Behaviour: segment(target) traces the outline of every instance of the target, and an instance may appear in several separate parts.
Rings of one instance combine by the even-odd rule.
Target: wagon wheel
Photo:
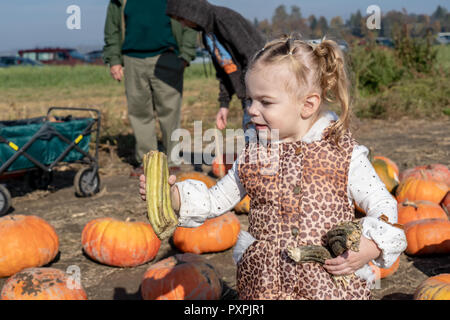
[[[0,216],[2,216],[6,214],[10,208],[11,204],[11,197],[10,193],[6,187],[2,185],[0,185]]]
[[[53,179],[53,172],[47,172],[39,168],[37,170],[33,170],[28,173],[27,178],[29,186],[33,189],[39,189],[46,190],[51,183]]]
[[[75,176],[74,180],[74,184],[75,190],[77,195],[81,197],[88,197],[94,195],[100,191],[100,180],[99,176],[98,171],[91,167],[86,167],[79,170]]]

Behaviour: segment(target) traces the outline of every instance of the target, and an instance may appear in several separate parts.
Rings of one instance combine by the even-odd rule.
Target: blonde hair
[[[257,63],[270,64],[288,63],[296,78],[296,88],[303,84],[318,90],[322,99],[331,103],[339,102],[341,109],[341,113],[339,119],[332,125],[330,134],[334,137],[336,144],[340,138],[349,127],[350,117],[350,99],[349,95],[350,83],[347,72],[345,67],[344,56],[338,45],[335,41],[323,39],[320,44],[313,44],[297,39],[292,36],[284,36],[266,44],[263,49],[256,53],[249,65],[248,71],[252,70]]]

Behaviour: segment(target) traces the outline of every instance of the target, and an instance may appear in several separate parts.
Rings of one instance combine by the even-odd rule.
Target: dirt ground
[[[38,215],[53,225],[59,235],[60,243],[60,252],[56,258],[49,266],[65,270],[70,266],[75,265],[81,269],[81,280],[90,300],[116,300],[140,299],[140,283],[145,270],[154,263],[178,252],[169,241],[164,241],[155,259],[143,265],[132,268],[119,268],[102,265],[92,260],[83,253],[81,245],[81,233],[87,222],[95,218],[108,216],[123,219],[129,217],[146,222],[146,211],[145,204],[138,195],[138,179],[129,177],[131,166],[120,158],[122,149],[129,146],[115,147],[103,147],[100,157],[102,187],[100,193],[90,198],[79,198],[74,195],[73,179],[78,165],[71,164],[60,168],[54,172],[53,181],[48,190],[32,190],[21,180],[11,181],[8,186],[13,196],[13,207],[10,214]],[[391,122],[372,120],[361,121],[355,135],[360,143],[371,148],[375,155],[379,154],[389,157],[397,163],[401,170],[422,164],[439,163],[450,165],[450,120],[437,121],[421,120],[406,120]],[[441,273],[450,273],[450,256],[411,257],[402,253],[399,270],[393,275],[381,281],[380,289],[373,289],[373,299],[411,299],[415,289],[425,278]],[[223,299],[236,299],[235,282],[236,268],[232,259],[232,249],[222,252],[203,255],[217,270],[224,284]],[[247,215],[238,215],[242,229],[246,230],[248,226]],[[193,166],[187,165],[182,170],[191,170]],[[211,167],[203,166],[205,172],[209,171]],[[0,289],[6,280],[0,279]]]

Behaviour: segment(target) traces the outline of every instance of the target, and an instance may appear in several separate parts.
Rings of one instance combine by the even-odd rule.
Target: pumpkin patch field
[[[76,275],[80,281],[81,287],[77,292],[61,292],[59,296],[52,292],[39,295],[53,298],[90,299],[119,300],[204,298],[236,300],[236,267],[232,258],[232,247],[239,229],[248,230],[247,209],[243,209],[244,203],[229,213],[220,221],[210,221],[214,233],[220,234],[221,242],[217,244],[208,239],[208,231],[177,230],[174,237],[160,241],[148,226],[146,203],[138,196],[138,179],[129,177],[131,166],[117,155],[117,150],[103,148],[100,155],[102,187],[100,192],[92,197],[80,198],[75,196],[72,181],[76,172],[76,164],[67,165],[54,172],[53,181],[48,190],[34,190],[24,185],[20,179],[12,182],[13,210],[2,218],[2,223],[17,223],[6,236],[2,235],[2,250],[6,244],[17,245],[15,252],[21,261],[8,257],[1,249],[0,267],[4,267],[1,257],[13,260],[0,279],[0,289],[5,288],[4,299],[13,297],[19,285],[26,280],[36,286],[40,286],[48,271],[48,281],[58,283],[68,277]],[[369,147],[374,156],[381,155],[393,161],[398,168],[399,174],[386,163],[377,163],[376,170],[385,170],[384,179],[388,179],[395,195],[404,179],[402,172],[423,165],[440,163],[448,168],[450,158],[449,121],[406,120],[402,125],[374,120],[363,120],[354,132],[359,142]],[[450,235],[448,215],[443,207],[428,200],[413,199],[403,200],[399,204],[403,222],[417,225],[417,219],[427,219],[423,226],[409,226],[415,233],[420,228],[432,234],[442,234],[440,242],[446,242],[446,248],[432,248],[432,253],[418,254],[427,239],[417,238],[391,269],[380,272],[382,278],[373,292],[373,299],[410,299],[436,295],[423,293],[426,279],[442,274],[450,273],[450,257],[449,248]],[[195,178],[210,182],[216,179],[211,173],[213,167],[205,165],[196,168],[204,171],[188,174],[194,170],[192,165],[182,165],[180,179]],[[194,285],[197,290],[168,292],[167,285],[182,284],[184,289]],[[431,172],[408,173],[420,179],[430,178]],[[62,270],[61,280],[55,276],[54,269]],[[171,284],[160,280],[170,276]],[[24,216],[35,216],[39,218],[24,220]],[[439,172],[432,173],[442,179],[443,174]],[[34,242],[38,250],[29,245],[30,240]],[[22,272],[17,271],[24,268],[29,268]]]
[[[29,184],[25,175],[7,181],[12,203],[10,211],[0,219],[0,299],[33,298],[107,300],[178,299],[237,299],[236,284],[236,266],[231,255],[239,230],[247,230],[250,199],[245,199],[220,219],[210,221],[198,230],[176,230],[174,236],[161,241],[149,226],[146,203],[140,199],[138,178],[130,177],[134,140],[127,114],[127,107],[123,83],[117,84],[110,78],[109,71],[102,67],[46,68],[38,73],[24,68],[0,72],[0,120],[25,119],[44,115],[50,106],[62,106],[100,109],[102,119],[99,154],[100,192],[90,197],[79,197],[75,194],[74,179],[81,165],[73,163],[58,166],[53,172],[53,179],[47,189],[37,189]],[[388,271],[373,268],[381,278],[371,293],[374,300],[391,300],[437,298],[445,296],[450,270],[450,228],[449,224],[450,196],[448,192],[450,160],[450,117],[440,112],[438,117],[418,118],[421,113],[398,115],[397,100],[385,99],[398,117],[383,119],[361,118],[354,121],[352,131],[358,142],[370,148],[372,162],[380,178],[398,201],[404,227],[411,239],[408,248]],[[181,114],[181,127],[193,133],[195,120],[202,120],[202,132],[214,127],[217,110],[218,83],[214,76],[203,77],[203,66],[199,66],[197,76],[191,67],[186,71]],[[199,179],[210,185],[222,176],[227,168],[214,167],[216,166],[182,164],[179,179]],[[242,110],[240,101],[233,97],[229,111],[227,129],[241,129]],[[404,96],[430,94],[436,91],[420,87],[428,79],[413,79],[417,89],[407,92]],[[439,102],[439,108],[448,108],[448,93]],[[366,106],[367,97],[360,96],[359,108]],[[399,99],[398,88],[386,88]],[[414,99],[401,104],[413,109]],[[365,214],[358,212],[356,216],[360,218]],[[446,84],[437,77],[436,82]],[[441,91],[449,89],[443,84]]]

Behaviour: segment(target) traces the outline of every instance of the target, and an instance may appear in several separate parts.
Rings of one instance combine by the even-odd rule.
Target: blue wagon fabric
[[[75,141],[94,119],[88,118],[78,118],[67,121],[55,122],[50,122],[46,121],[46,117],[35,118],[22,120],[4,121],[0,121],[0,136],[13,143],[20,148],[33,139],[36,134],[41,130],[39,137],[25,152],[43,164],[48,165],[54,162],[64,151],[69,145],[58,137],[55,133],[56,131],[70,141]],[[29,160],[25,156],[21,155],[10,166],[6,171],[13,171],[31,168],[36,166]],[[12,157],[17,152],[12,147],[5,143],[0,143],[0,167]],[[74,162],[83,158],[83,154],[73,148],[62,160],[62,162]],[[85,136],[78,142],[78,146],[85,152],[89,152],[89,144],[91,139],[90,134]]]

